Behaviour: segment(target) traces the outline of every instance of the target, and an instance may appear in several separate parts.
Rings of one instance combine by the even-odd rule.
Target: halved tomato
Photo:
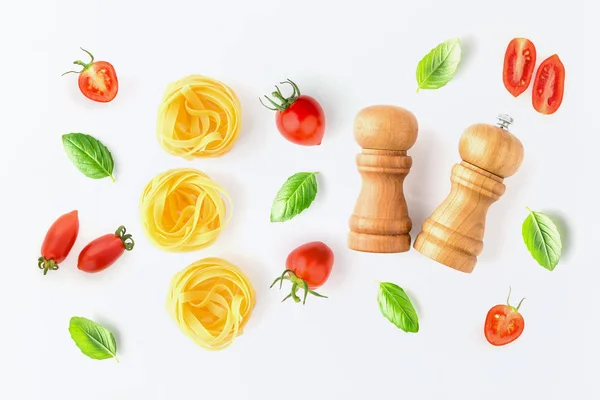
[[[484,328],[484,334],[489,343],[495,346],[502,346],[512,342],[520,337],[524,329],[524,317],[520,314],[519,309],[524,299],[522,299],[516,307],[510,306],[510,300],[511,290],[510,287],[506,305],[502,304],[498,304],[490,309],[486,317]]]
[[[80,90],[84,96],[94,101],[106,103],[112,101],[118,93],[118,79],[113,65],[105,61],[94,61],[94,57],[88,50],[80,49],[89,55],[90,61],[86,63],[80,60],[74,61],[73,64],[80,65],[83,69],[80,71],[68,71],[62,74],[62,76],[67,74],[74,73],[79,75],[78,82]]]
[[[562,102],[564,93],[565,69],[563,64],[558,55],[554,54],[542,62],[537,72],[533,88],[533,94],[532,101],[534,109],[543,114],[552,114],[558,110]]]
[[[509,44],[505,52],[503,72],[503,81],[506,88],[515,98],[523,93],[528,87],[531,81],[536,61],[536,49],[534,45],[529,39],[523,38],[514,38]]]

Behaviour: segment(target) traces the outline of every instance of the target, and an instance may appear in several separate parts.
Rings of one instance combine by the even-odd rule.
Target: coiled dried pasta
[[[186,159],[210,157],[219,157],[229,152],[237,139],[241,128],[241,106],[238,98],[234,91],[226,85],[216,80],[200,75],[190,75],[168,85],[165,91],[158,111],[157,134],[160,145],[169,153]]]
[[[203,172],[193,169],[171,169],[157,175],[146,185],[141,197],[141,221],[146,235],[155,246],[161,249],[172,252],[188,252],[197,250],[207,247],[216,241],[222,229],[228,222],[232,212],[231,201],[226,191]],[[229,204],[229,213],[227,213],[226,199]]]
[[[193,263],[175,275],[171,281],[167,301],[167,307],[172,319],[176,322],[182,332],[200,346],[209,350],[220,350],[230,346],[235,339],[241,334],[255,306],[255,292],[246,275],[236,266],[221,258],[206,258]]]

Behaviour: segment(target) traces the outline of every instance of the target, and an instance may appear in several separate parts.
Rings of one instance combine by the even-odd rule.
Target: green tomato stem
[[[300,91],[297,85],[289,79],[279,84],[288,84],[292,86],[293,92],[288,98],[284,97],[280,90],[278,86],[275,86],[276,90],[270,94],[277,99],[281,104],[276,103],[272,99],[265,95],[265,97],[272,107],[267,106],[260,97],[259,100],[264,107],[273,111],[285,111],[293,103],[297,100],[300,95]]]
[[[516,306],[516,311],[518,311],[523,302],[526,298],[522,298],[520,302],[519,301],[517,308]]]
[[[510,305],[510,300],[511,290],[512,290],[510,286],[509,287],[509,293],[507,299],[507,305],[513,309],[518,312],[518,311],[521,306],[523,302],[526,298],[522,298],[520,302],[518,304],[516,308]]]
[[[279,282],[279,289],[282,289],[283,281],[286,280],[290,281],[292,285],[290,293],[283,298],[282,302],[285,302],[287,299],[292,298],[296,304],[297,303],[302,302],[303,306],[305,304],[308,294],[311,294],[317,297],[327,298],[327,296],[322,295],[310,289],[306,281],[302,279],[297,277],[293,271],[286,269],[282,274],[273,281],[270,287],[271,288]],[[297,292],[301,287],[304,291],[301,300],[297,293]]]
[[[38,267],[44,271],[43,274],[46,275],[49,270],[57,270],[59,267],[57,263],[53,260],[51,259],[49,260],[42,256],[38,258]]]
[[[125,226],[122,225],[116,230],[115,235],[121,239],[123,246],[127,251],[131,251],[134,247],[135,243],[133,239],[131,234],[126,234],[126,230]]]
[[[67,74],[72,73],[80,74],[86,70],[93,64],[94,60],[94,56],[88,51],[82,48],[79,48],[90,56],[90,60],[88,63],[82,62],[84,61],[78,60],[74,61],[73,64],[82,66],[83,69],[79,71],[68,71],[62,74],[61,77]]]

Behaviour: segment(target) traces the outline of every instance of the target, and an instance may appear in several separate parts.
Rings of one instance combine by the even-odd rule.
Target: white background
[[[50,1],[2,1],[0,20],[2,40],[0,153],[2,275],[0,279],[2,337],[0,398],[7,399],[344,399],[397,398],[412,399],[598,399],[598,307],[597,154],[599,131],[597,122],[598,52],[597,5],[580,1],[331,1]],[[353,159],[360,150],[352,138],[353,118],[360,109],[371,104],[396,104],[410,109],[419,120],[419,139],[409,152],[415,163],[404,185],[416,237],[424,218],[448,195],[451,165],[460,161],[456,147],[461,133],[474,122],[494,123],[497,113],[508,113],[516,120],[511,129],[524,143],[525,161],[516,175],[506,180],[507,193],[490,209],[483,253],[473,274],[463,274],[437,264],[415,251],[390,255],[360,254],[346,249],[347,223],[361,184]],[[206,172],[228,190],[234,202],[234,217],[214,246],[192,254],[168,254],[151,247],[141,231],[138,204],[142,188],[155,174],[174,167],[194,167]],[[198,348],[177,329],[165,310],[166,291],[172,275],[192,262],[207,256],[222,256],[243,268],[257,290],[257,307],[245,331],[228,350],[215,353]],[[243,107],[243,131],[231,152],[220,159],[201,159],[190,162],[169,155],[159,147],[155,135],[156,110],[166,84],[194,72],[224,81],[238,93]],[[529,37],[537,46],[539,62],[557,52],[567,68],[563,107],[551,117],[536,113],[531,105],[531,89],[515,100],[503,87],[501,73],[505,45],[515,36]],[[321,102],[327,116],[327,130],[321,147],[300,147],[284,141],[275,128],[273,113],[261,107],[257,98],[288,77]],[[282,270],[287,253],[300,244],[321,239],[335,251],[336,262],[330,280],[320,289],[329,299],[310,298],[305,306],[278,302],[285,293],[267,287]],[[553,273],[537,265],[525,248],[520,234],[527,206],[551,214],[560,225],[565,247],[563,259]],[[64,154],[60,136],[69,132],[86,132],[99,138],[113,151],[117,182],[89,180],[77,171]],[[115,66],[121,86],[116,100],[105,105],[89,101],[78,92],[76,76],[59,76],[83,55],[80,45]],[[440,90],[416,93],[415,68],[420,58],[441,41],[454,37],[463,40],[464,56],[455,80]],[[278,188],[293,172],[319,170],[319,196],[307,212],[284,224],[269,223],[269,207]],[[102,274],[89,275],[76,270],[77,253],[93,238],[113,231],[123,223],[137,240],[135,248]],[[45,277],[35,265],[45,233],[57,216],[78,208],[82,228],[69,259]],[[73,344],[67,329],[71,315],[90,317],[115,331],[121,362],[88,360]],[[490,347],[482,333],[487,309],[504,302],[510,284],[514,302],[527,296],[521,310],[526,322],[524,334],[509,346]],[[381,317],[376,302],[377,280],[397,282],[411,295],[420,316],[421,332],[407,335]]]

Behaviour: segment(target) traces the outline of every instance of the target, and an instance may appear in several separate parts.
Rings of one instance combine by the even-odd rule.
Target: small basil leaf
[[[459,38],[454,38],[441,43],[430,51],[418,64],[416,72],[416,77],[418,85],[417,93],[421,89],[437,89],[443,87],[453,78],[461,59],[461,47]]]
[[[118,361],[116,356],[117,348],[116,341],[112,333],[102,326],[86,318],[80,317],[72,317],[70,321],[69,330],[71,336],[78,348],[87,356],[93,359],[100,360],[114,358]]]
[[[415,333],[419,331],[419,327],[418,316],[408,296],[403,289],[394,283],[386,282],[382,282],[379,286],[378,298],[379,308],[384,317],[399,328],[406,332]]]
[[[114,162],[110,151],[100,141],[89,135],[81,133],[70,133],[62,136],[63,146],[67,155],[74,165],[86,176],[93,179],[99,179],[109,177],[114,181],[113,173],[114,167]]]
[[[309,207],[315,198],[318,190],[316,176],[317,172],[299,172],[288,178],[278,192],[272,205],[270,218],[271,222],[283,222],[291,219]]]
[[[540,265],[549,270],[553,271],[559,262],[562,250],[562,244],[560,234],[557,228],[551,219],[547,216],[540,212],[535,212],[529,209],[529,214],[522,226],[522,233],[523,239],[527,248],[533,257]]]

